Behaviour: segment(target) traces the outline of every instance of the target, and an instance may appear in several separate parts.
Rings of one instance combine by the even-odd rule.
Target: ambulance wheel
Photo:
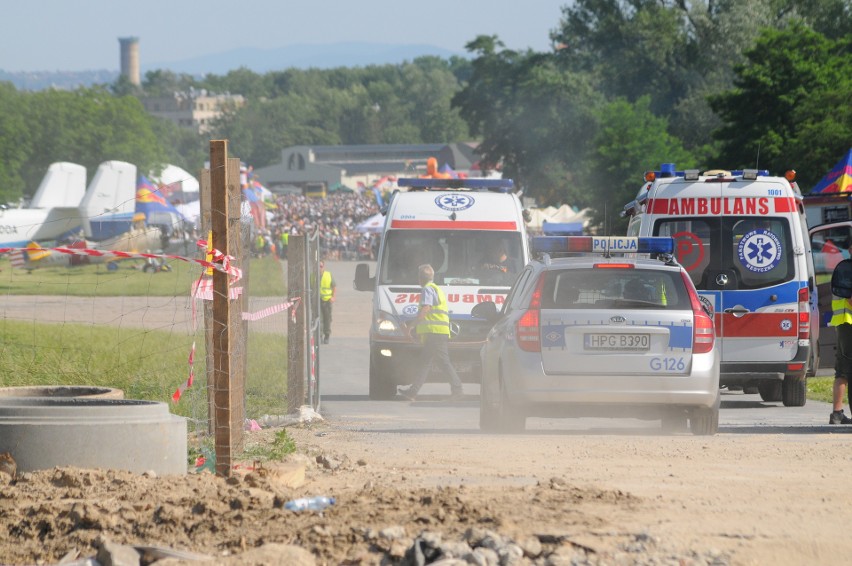
[[[807,383],[806,378],[802,377],[786,376],[783,382],[782,398],[784,406],[793,407],[800,407],[805,405],[806,401],[806,397]]]
[[[376,359],[377,355],[373,353],[370,358],[369,381],[369,396],[371,400],[392,400],[396,395],[396,385],[389,376],[383,364]]]
[[[777,402],[782,400],[782,382],[777,380],[769,380],[765,381],[761,381],[758,386],[759,393],[763,401],[768,402]]]

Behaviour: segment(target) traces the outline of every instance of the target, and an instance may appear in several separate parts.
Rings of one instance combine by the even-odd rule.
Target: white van
[[[623,214],[630,215],[628,236],[669,236],[675,239],[677,260],[687,269],[706,307],[713,312],[722,355],[720,385],[759,393],[765,401],[782,401],[785,406],[803,406],[806,401],[806,377],[814,373],[819,364],[817,342],[818,316],[813,262],[801,194],[795,184],[793,171],[784,177],[769,176],[767,171],[675,171],[674,164],[663,164],[660,171],[649,171],[636,199],[625,207]]]
[[[451,322],[450,357],[462,380],[466,382],[478,382],[480,377],[480,350],[491,327],[489,322],[471,317],[472,306],[490,300],[501,306],[517,275],[528,262],[529,252],[523,209],[510,179],[398,179],[398,186],[410,187],[407,192],[395,192],[388,203],[375,274],[370,277],[368,264],[356,265],[355,286],[357,290],[374,292],[370,338],[370,364],[369,391],[371,399],[389,399],[395,396],[397,385],[412,383],[419,366],[420,343],[401,323],[413,320],[418,312],[419,298],[418,265],[431,264],[435,271],[435,282],[446,295]],[[507,256],[502,265],[497,265],[487,256],[498,249]]]

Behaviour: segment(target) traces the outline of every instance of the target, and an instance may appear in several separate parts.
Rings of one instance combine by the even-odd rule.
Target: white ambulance
[[[512,284],[529,259],[529,248],[522,205],[514,192],[511,179],[399,179],[398,186],[410,188],[407,192],[395,191],[385,211],[385,221],[375,274],[371,277],[367,263],[356,266],[355,289],[373,292],[373,315],[370,330],[370,361],[369,392],[371,399],[390,399],[396,395],[396,387],[412,382],[419,368],[420,345],[412,328],[407,330],[403,322],[413,321],[418,311],[420,288],[418,281],[418,266],[431,264],[435,271],[435,282],[445,294],[451,322],[450,357],[462,380],[466,382],[478,382],[480,377],[480,350],[491,327],[488,321],[471,317],[471,309],[478,303],[492,301],[501,306]]]
[[[625,206],[623,214],[631,216],[627,235],[640,236],[670,236],[676,240],[676,257],[689,273],[705,306],[713,312],[722,355],[720,385],[757,393],[766,401],[782,401],[785,406],[803,406],[806,400],[806,375],[812,375],[818,365],[817,335],[817,307],[813,262],[801,194],[794,182],[795,174],[791,171],[784,177],[769,176],[767,171],[675,171],[674,164],[663,164],[660,171],[646,172],[645,182],[634,201]]]

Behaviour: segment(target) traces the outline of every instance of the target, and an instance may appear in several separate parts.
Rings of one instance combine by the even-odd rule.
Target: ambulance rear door
[[[749,183],[739,180],[735,182],[698,182],[683,190],[676,206],[668,205],[669,215],[655,222],[654,235],[675,237],[677,260],[687,269],[703,301],[713,309],[723,362],[779,362],[791,360],[796,355],[798,334],[797,317],[799,285],[790,213],[796,211],[793,198],[776,198]]]

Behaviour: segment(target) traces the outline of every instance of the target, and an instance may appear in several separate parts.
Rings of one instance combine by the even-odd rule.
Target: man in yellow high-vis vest
[[[434,271],[431,265],[425,264],[418,267],[419,282],[422,287],[421,291],[418,315],[415,321],[417,334],[422,343],[421,362],[415,381],[409,386],[399,388],[398,392],[400,396],[411,401],[415,400],[419,391],[428,378],[433,365],[447,377],[451,388],[451,400],[461,399],[463,395],[463,386],[449,358],[448,343],[450,336],[450,320],[446,298],[443,292],[433,281]]]
[[[832,295],[832,317],[828,325],[836,328],[836,339],[835,376],[833,386],[833,407],[828,424],[852,424],[852,418],[846,416],[843,410],[843,403],[849,380],[852,375],[852,300]]]
[[[320,261],[320,304],[322,327],[323,343],[328,345],[331,333],[332,311],[332,306],[335,300],[336,290],[336,284],[331,273],[325,269],[324,261]]]

